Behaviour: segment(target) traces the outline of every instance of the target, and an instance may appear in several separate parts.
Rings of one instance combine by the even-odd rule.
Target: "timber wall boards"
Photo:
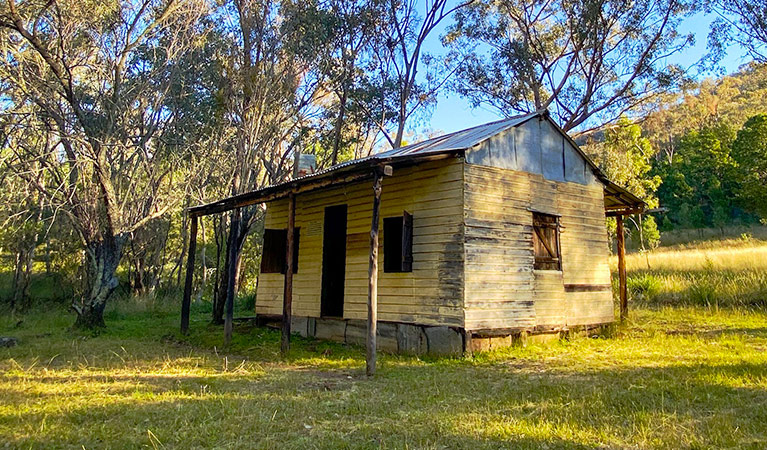
[[[548,331],[574,326],[608,323],[614,321],[604,203],[604,187],[593,172],[590,165],[567,137],[543,116],[507,130],[466,151],[464,172],[465,218],[465,328],[469,330],[516,329]],[[534,270],[532,212],[559,216],[562,271]]]
[[[549,181],[539,175],[466,163],[465,168],[465,330],[520,329],[544,331],[578,325],[594,325],[613,321],[613,305],[608,262],[608,246],[601,186]],[[560,238],[562,271],[533,270],[532,211],[559,216],[561,228]]]
[[[405,210],[413,215],[413,271],[404,273],[385,273],[383,265],[385,232],[379,237],[378,318],[382,321],[463,327],[463,158],[451,158],[395,169],[393,176],[384,178],[381,200],[381,218],[401,216]],[[320,317],[320,298],[322,275],[323,218],[326,206],[348,204],[345,292],[343,319],[367,319],[367,307],[369,242],[372,201],[372,181],[353,184],[296,195],[296,227],[300,227],[299,269],[293,280],[293,312],[295,316]],[[256,306],[256,314],[275,315],[282,313],[283,275],[278,273],[260,273]],[[269,202],[267,207],[266,228],[285,228],[287,221],[287,200]]]

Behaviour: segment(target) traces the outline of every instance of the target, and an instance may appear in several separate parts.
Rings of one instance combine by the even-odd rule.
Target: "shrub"
[[[662,283],[654,275],[647,273],[643,273],[627,278],[627,287],[633,301],[652,302],[656,296],[661,291]]]
[[[719,306],[719,302],[718,287],[716,282],[709,277],[701,277],[689,287],[686,294],[686,298],[690,304],[710,307],[711,306]]]

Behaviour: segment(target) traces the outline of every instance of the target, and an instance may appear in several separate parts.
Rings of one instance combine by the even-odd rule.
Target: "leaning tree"
[[[202,32],[196,25],[207,6],[202,0],[139,0],[119,1],[85,0],[74,2],[5,0],[0,6],[0,38],[3,60],[0,64],[0,78],[7,89],[1,106],[6,114],[24,126],[53,137],[40,145],[25,145],[20,135],[10,135],[6,146],[13,155],[2,162],[43,197],[48,206],[65,215],[79,236],[83,246],[84,286],[82,295],[71,304],[77,315],[76,326],[87,328],[104,327],[103,310],[118,283],[116,271],[129,235],[167,212],[176,200],[169,181],[184,166],[182,156],[162,144],[161,131],[177,117],[169,113],[164,102],[177,70],[189,70],[173,63],[199,42]]]

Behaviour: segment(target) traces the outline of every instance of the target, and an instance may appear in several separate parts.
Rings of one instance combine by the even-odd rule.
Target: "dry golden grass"
[[[670,249],[660,248],[653,251],[643,253],[639,252],[627,255],[626,264],[628,272],[644,271],[648,270],[673,272],[702,271],[731,271],[754,270],[767,270],[767,244],[759,241],[746,246],[738,242],[733,245],[723,245],[712,248],[702,248]],[[612,267],[616,267],[617,263],[614,259]]]
[[[742,238],[717,241],[708,241],[664,247],[648,252],[638,252],[627,255],[626,262],[631,300],[638,304],[661,305],[693,305],[711,307],[731,307],[760,308],[767,307],[767,242],[746,236]],[[617,269],[617,258],[613,257],[611,263],[614,274]],[[613,280],[615,286],[618,278],[614,276]]]

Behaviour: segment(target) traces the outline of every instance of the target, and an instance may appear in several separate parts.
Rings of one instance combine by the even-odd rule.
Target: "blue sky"
[[[483,108],[472,108],[469,102],[457,94],[450,92],[445,92],[439,96],[438,103],[432,114],[431,119],[419,124],[415,124],[409,131],[418,133],[428,130],[435,132],[451,132],[502,118],[496,112]],[[681,34],[693,33],[695,37],[695,46],[690,48],[683,54],[677,55],[677,60],[673,62],[689,67],[696,63],[705,53],[709,26],[714,17],[698,13],[685,20],[679,30]],[[728,55],[722,63],[722,67],[726,73],[734,73],[740,65],[748,62],[740,48],[730,47],[728,51]],[[439,40],[439,33],[435,33],[426,44],[426,52],[437,54],[442,52],[442,46]],[[712,73],[693,74],[700,78],[717,75]]]

